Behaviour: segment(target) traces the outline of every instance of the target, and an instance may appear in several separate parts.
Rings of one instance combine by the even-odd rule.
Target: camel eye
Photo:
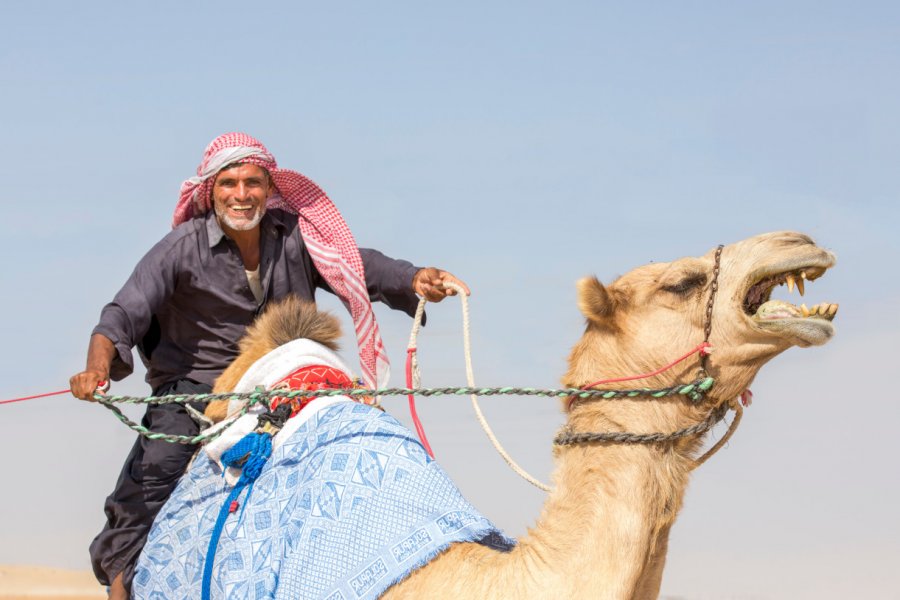
[[[661,287],[663,290],[667,292],[679,295],[683,295],[693,290],[702,286],[706,281],[706,276],[703,274],[693,274],[684,278],[676,284]]]

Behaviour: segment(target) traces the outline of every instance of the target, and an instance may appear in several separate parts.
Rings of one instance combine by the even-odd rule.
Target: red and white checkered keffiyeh
[[[337,209],[321,188],[305,176],[295,171],[278,168],[276,161],[261,142],[244,133],[229,133],[218,137],[210,143],[197,170],[197,176],[183,182],[173,218],[173,227],[210,210],[212,203],[212,190],[216,175],[223,167],[236,162],[254,164],[268,170],[278,192],[267,200],[267,207],[277,207],[298,214],[300,230],[307,248],[318,271],[349,310],[353,318],[359,349],[363,380],[369,387],[385,387],[389,376],[389,363],[368,295],[363,264],[357,245],[347,225]]]

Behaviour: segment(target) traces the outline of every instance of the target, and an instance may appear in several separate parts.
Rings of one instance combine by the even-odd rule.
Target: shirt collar
[[[212,248],[219,244],[226,236],[219,223],[214,210],[208,210],[206,214],[206,225],[209,247]]]

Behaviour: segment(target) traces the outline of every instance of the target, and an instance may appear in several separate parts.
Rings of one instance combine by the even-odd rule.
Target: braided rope
[[[125,415],[121,411],[112,401],[105,398],[96,398],[99,394],[94,395],[98,402],[108,409],[124,424],[132,430],[147,439],[185,445],[193,445],[210,441],[220,436],[229,426],[223,427],[215,431],[208,434],[199,434],[195,436],[188,436],[155,432],[131,420]],[[243,416],[249,410],[250,404],[247,404],[235,417]],[[158,399],[167,397],[156,397]],[[163,402],[153,402],[159,404]]]
[[[655,399],[676,395],[683,395],[698,403],[714,384],[714,378],[708,377],[690,383],[656,389],[644,388],[636,390],[613,390],[593,389],[587,390],[575,388],[547,389],[512,387],[479,388],[474,386],[466,387],[416,388],[289,390],[258,390],[243,393],[197,394],[183,394],[159,396],[138,396],[95,394],[94,399],[112,412],[124,424],[137,433],[149,439],[184,444],[202,443],[218,437],[227,427],[207,435],[185,436],[154,432],[130,420],[114,404],[158,404],[200,402],[219,400],[247,400],[246,404],[235,417],[243,416],[254,404],[263,404],[269,399],[276,396],[292,398],[298,396],[318,397],[333,396],[403,396],[416,395],[426,397],[444,395],[497,396],[501,395],[616,399],[621,398],[638,398]]]
[[[726,403],[712,411],[706,419],[694,425],[669,433],[634,434],[625,432],[591,432],[577,433],[572,431],[567,427],[555,438],[554,445],[568,445],[592,442],[612,442],[628,444],[642,444],[671,442],[681,438],[705,433],[717,423],[724,418],[730,408]]]
[[[119,404],[158,404],[200,402],[223,400],[248,400],[248,406],[261,403],[275,396],[292,398],[298,396],[320,397],[341,396],[402,396],[411,394],[424,397],[444,395],[470,395],[475,394],[483,396],[515,395],[522,396],[568,397],[613,399],[622,398],[659,398],[675,395],[684,395],[698,403],[716,381],[711,377],[705,377],[692,382],[658,389],[644,388],[632,390],[614,390],[570,388],[544,389],[525,387],[451,387],[417,388],[339,388],[315,390],[289,390],[277,389],[238,393],[181,394],[160,396],[138,396],[95,394],[94,399],[102,403]]]

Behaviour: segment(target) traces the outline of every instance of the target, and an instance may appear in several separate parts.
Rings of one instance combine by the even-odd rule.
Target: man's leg
[[[145,542],[154,519],[174,489],[195,451],[197,446],[149,440],[141,436],[137,440],[126,460],[114,490],[106,500],[104,509],[107,517],[107,524],[90,545],[90,553],[95,574],[102,584],[109,585],[117,578],[126,591],[130,591],[135,564]],[[184,435],[196,435],[200,429],[181,404],[148,405],[142,424],[153,431]],[[160,386],[153,395],[208,393],[211,386],[186,380]],[[204,404],[194,403],[194,408],[203,411]],[[119,590],[117,584],[110,592]]]

